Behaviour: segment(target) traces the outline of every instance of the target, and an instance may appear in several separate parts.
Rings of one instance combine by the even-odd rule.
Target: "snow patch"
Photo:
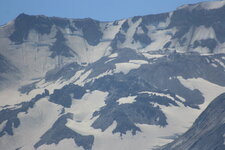
[[[44,145],[43,145],[39,148],[37,149],[40,150],[64,150],[62,149],[71,150],[73,149],[78,150],[83,150],[83,149],[82,147],[78,147],[75,143],[73,139],[63,139],[63,140],[58,143],[59,144]]]
[[[21,146],[23,150],[30,150],[34,149],[33,146],[46,131],[51,127],[58,117],[59,111],[61,107],[48,101],[46,98],[43,98],[34,105],[34,108],[28,110],[28,114],[23,112],[18,114],[18,118],[20,119],[20,124],[18,128],[14,129],[14,135],[12,136],[6,135],[2,137],[0,141],[1,149],[6,149],[4,150],[11,149],[15,149]]]
[[[34,97],[38,94],[40,94],[44,92],[44,89],[36,89],[32,91],[28,94],[24,94],[20,93],[21,92],[17,90],[22,86],[20,85],[25,85],[24,83],[26,82],[24,82],[17,85],[16,85],[12,88],[5,89],[0,91],[0,106],[10,105],[14,105],[19,103],[28,101]]]
[[[189,9],[191,11],[194,9],[205,9],[207,10],[218,9],[224,6],[225,5],[225,1],[223,0],[219,0],[221,1],[216,1],[202,2],[197,4],[191,5],[184,5],[180,7],[176,8],[179,9]]]
[[[216,35],[215,37],[215,32],[213,28],[211,27],[206,27],[202,25],[200,26],[196,29],[194,35],[193,33],[192,42],[199,40],[214,39],[215,39]]]
[[[119,63],[115,64],[116,66],[115,73],[124,72],[122,73],[126,74],[130,72],[130,70],[137,69],[141,66],[140,64],[128,63]]]
[[[104,62],[104,64],[106,64],[114,60],[115,60],[115,58],[111,58],[113,59],[110,59]]]
[[[214,63],[210,64],[214,67],[216,67],[218,66]]]
[[[110,58],[114,58],[118,56],[118,53],[114,53],[109,56],[108,57]]]
[[[129,63],[140,64],[147,64],[149,63],[145,60],[129,60]]]
[[[172,42],[171,45],[173,45],[173,42],[175,40],[171,40],[172,36],[176,33],[177,29],[175,28],[167,29],[166,30],[164,26],[163,28],[158,27],[154,27],[148,26],[150,32],[148,34],[152,41],[148,46],[142,49],[143,52],[148,52],[152,51],[165,50],[164,45],[169,42]],[[169,22],[170,20],[168,17],[167,21],[168,19],[169,21],[166,22]],[[169,49],[167,48],[166,48],[167,50]]]
[[[116,122],[114,122],[100,137],[99,135],[95,136],[95,142],[93,146],[93,150],[98,150],[102,149],[115,150],[115,149],[120,150],[138,150],[153,149],[157,147],[155,146],[161,146],[173,141],[173,139],[165,138],[166,137],[171,137],[177,134],[181,134],[185,132],[192,124],[199,114],[198,110],[196,110],[196,111],[191,108],[182,106],[182,107],[169,107],[162,107],[160,106],[167,117],[168,124],[167,126],[163,128],[159,126],[142,124],[136,124],[141,130],[143,132],[136,132],[138,133],[134,136],[129,132],[128,132],[121,138],[119,133],[112,135],[112,131],[116,126]],[[185,119],[183,118],[185,115]]]
[[[135,98],[138,96],[129,96],[127,97],[123,97],[117,100],[117,102],[120,104],[118,105],[125,104],[130,104],[136,102]]]
[[[97,76],[90,79],[87,79],[86,83],[87,81],[87,83],[94,80],[101,78],[108,75],[112,75],[113,73],[113,71],[111,70],[109,70],[105,72],[100,74],[100,75]]]
[[[78,100],[73,100],[73,105],[72,103],[71,108],[68,108],[64,111],[75,114],[73,120],[69,119],[68,118],[66,126],[75,131],[83,135],[93,135],[100,134],[101,132],[101,130],[92,128],[91,125],[94,121],[97,118],[92,118],[93,113],[98,110],[105,105],[105,99],[108,94],[109,93],[98,91],[93,91],[93,92],[85,94],[82,99]]]
[[[204,103],[200,105],[201,110],[203,110],[207,107],[209,103],[219,95],[225,92],[225,87],[217,85],[201,78],[196,78],[184,79],[183,77],[179,76],[176,78],[186,87],[192,90],[198,89],[203,95],[205,99],[205,101]]]
[[[183,102],[187,101],[182,97],[178,95],[175,96],[177,97]]]
[[[200,4],[202,8],[209,10],[214,9],[218,9],[224,6],[225,5],[225,1],[223,0],[222,1],[218,1],[204,2]]]
[[[225,64],[221,61],[219,59],[215,59],[215,61],[219,63],[223,68],[225,68]]]
[[[76,84],[82,86],[86,83],[85,81],[90,74],[91,74],[92,70],[91,68],[90,70],[89,70],[86,72],[80,75],[78,79],[76,80],[74,84]]]
[[[11,105],[17,104],[23,102],[23,101],[27,101],[29,100],[27,96],[28,95],[24,95],[20,94],[20,92],[16,89],[6,89],[2,91],[0,91],[0,106]]]
[[[144,52],[145,53],[142,53],[146,58],[151,59],[160,58],[165,56],[166,55],[156,54],[152,54]]]
[[[0,130],[1,132],[6,125],[7,121],[7,120],[6,120],[0,124]]]
[[[114,71],[116,73],[123,72],[125,74],[129,73],[130,71],[134,69],[138,69],[141,65],[146,64],[148,64],[148,62],[144,60],[129,60],[129,62],[119,63],[115,64],[116,68]]]

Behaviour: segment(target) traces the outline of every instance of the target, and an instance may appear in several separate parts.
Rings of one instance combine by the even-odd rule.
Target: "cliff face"
[[[225,12],[225,7],[222,2],[213,2],[217,5],[206,2],[193,5],[181,7],[174,11],[169,13],[154,15],[138,16],[127,19],[110,22],[103,22],[94,20],[89,18],[85,19],[70,19],[53,17],[39,16],[32,16],[24,14],[20,14],[17,18],[10,23],[0,28],[1,35],[0,40],[1,46],[0,53],[15,64],[20,69],[24,71],[28,77],[38,77],[42,76],[50,69],[63,66],[69,62],[90,63],[97,61],[102,57],[110,54],[118,49],[125,48],[135,49],[139,53],[145,52],[160,51],[195,52],[202,54],[224,53],[225,31],[224,26],[225,20],[223,16]]]

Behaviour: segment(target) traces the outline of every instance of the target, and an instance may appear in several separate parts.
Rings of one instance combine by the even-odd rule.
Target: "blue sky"
[[[54,16],[70,18],[84,18],[91,17],[91,18],[103,21],[110,21],[140,15],[154,14],[158,13],[171,11],[180,5],[200,2],[205,0],[0,0],[0,25],[4,24],[13,19],[21,13],[31,14],[32,15],[36,15],[40,14],[48,16]]]

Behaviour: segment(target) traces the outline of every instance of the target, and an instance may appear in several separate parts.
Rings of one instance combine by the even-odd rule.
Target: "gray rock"
[[[80,19],[74,20],[74,22],[75,26],[82,30],[84,38],[85,38],[88,43],[89,44],[93,46],[97,45],[100,41],[102,37],[103,34],[101,30],[100,29],[100,22],[92,19],[90,18],[86,18],[88,19]]]
[[[160,148],[160,150],[198,150],[202,149],[207,150],[224,150],[225,148],[224,142],[225,124],[225,110],[224,112],[225,104],[225,93],[223,93],[212,101],[206,109],[197,119],[194,123],[192,127],[184,134],[178,138],[173,142],[164,146],[164,147]]]
[[[33,108],[36,102],[40,100],[40,99],[45,97],[49,95],[49,94],[48,90],[45,90],[45,92],[41,94],[36,95],[36,96],[29,101],[27,102],[23,102],[19,104],[17,104],[15,108],[3,108],[0,112],[0,124],[6,121],[6,124],[0,132],[0,137],[4,136],[7,132],[7,134],[12,136],[13,134],[13,130],[14,128],[18,128],[20,124],[20,119],[19,121],[18,114],[22,112],[23,112],[27,113],[29,109]]]
[[[69,108],[71,106],[72,102],[72,98],[79,99],[81,99],[84,94],[86,93],[86,89],[77,85],[75,85],[71,83],[72,84],[67,85],[66,84],[63,88],[54,90],[53,94],[50,95],[49,101],[54,103],[59,104],[65,107]]]
[[[48,131],[47,131],[42,135],[40,139],[34,146],[35,149],[45,144],[49,145],[52,144],[58,144],[61,140],[68,139],[73,139],[76,145],[80,147],[80,146],[83,147],[84,150],[91,150],[94,142],[94,136],[90,135],[88,136],[84,136],[72,130],[65,125],[67,123],[67,119],[71,119],[74,117],[72,117],[73,115],[69,113],[66,114],[61,116],[60,116]]]
[[[129,28],[128,20],[127,20],[122,24],[121,28],[124,32],[128,32],[127,31]]]
[[[68,46],[67,45],[65,42],[66,42],[66,38],[65,40],[63,33],[59,30],[58,30],[55,37],[56,39],[56,40],[50,48],[50,50],[52,53],[50,56],[50,57],[55,58],[55,57],[61,55],[59,56],[72,57],[74,56],[74,51]]]
[[[206,47],[210,49],[212,53],[213,51],[216,47],[217,45],[217,41],[214,39],[205,39],[207,40],[203,40],[195,41],[193,47],[194,48],[196,48],[200,46],[201,47]]]
[[[67,64],[65,65],[61,68],[56,68],[47,72],[45,76],[45,81],[49,82],[54,81],[55,81],[61,78],[62,79],[67,80],[71,78],[71,77],[75,75],[75,73],[81,69],[83,69],[81,68],[83,67],[78,64],[74,62],[74,63]]]

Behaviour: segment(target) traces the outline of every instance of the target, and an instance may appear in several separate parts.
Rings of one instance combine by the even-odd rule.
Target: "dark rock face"
[[[130,95],[130,94],[134,95],[142,91],[151,91],[155,89],[154,87],[153,87],[148,83],[143,80],[133,76],[133,77],[126,76],[126,77],[121,73],[111,76],[110,75],[102,77],[102,78],[95,80],[95,82],[91,83],[88,85],[86,86],[88,87],[92,90],[94,90],[107,91],[111,93],[110,96],[112,96],[113,99],[116,100],[121,97],[126,97]],[[114,94],[117,97],[113,97]],[[109,103],[111,101],[110,99]],[[134,82],[131,82],[132,81]],[[107,100],[106,101],[107,103]]]
[[[107,129],[108,127],[112,125],[113,121],[117,121],[117,125],[116,127],[113,131],[113,133],[120,133],[120,135],[125,134],[126,134],[127,131],[131,131],[133,135],[135,135],[137,131],[142,131],[135,124],[135,123],[146,124],[155,125],[166,126],[167,124],[166,120],[166,116],[161,112],[159,107],[154,107],[154,106],[147,103],[147,100],[146,102],[142,101],[137,101],[137,102],[130,104],[120,104],[122,105],[114,104],[109,104],[105,107],[100,110],[102,111],[95,112],[93,117],[99,115],[99,116],[92,125],[93,128],[100,129],[103,131]]]
[[[140,25],[139,25],[145,34],[147,34],[149,30],[148,29],[142,22]]]
[[[134,135],[138,131],[142,131],[135,125],[136,123],[145,124],[167,126],[166,117],[162,112],[159,107],[149,104],[149,102],[157,101],[157,96],[153,97],[141,94],[136,98],[137,102],[130,104],[122,104],[120,105],[115,101],[121,98],[134,95],[138,95],[139,92],[144,91],[155,91],[157,90],[141,79],[137,79],[133,77],[128,77],[124,78],[124,75],[120,74],[112,76],[106,76],[102,78],[98,79],[90,86],[91,88],[109,92],[109,95],[106,100],[106,106],[102,107],[100,111],[96,111],[92,117],[99,116],[91,126],[97,129],[106,130],[115,120],[117,123],[117,127],[113,130],[113,134],[114,133],[126,134],[127,131],[131,131]],[[177,105],[176,102],[172,102],[166,98],[162,98],[161,102],[167,105],[170,103],[173,105]],[[158,98],[159,102],[160,104],[160,98]]]
[[[36,88],[36,83],[38,82],[33,82],[33,83],[26,85],[23,86],[18,89],[18,91],[19,91],[23,94],[29,94],[29,92]]]
[[[113,26],[117,26],[118,25],[118,21],[114,21],[113,24]]]
[[[51,22],[57,26],[58,26],[62,28],[68,27],[72,30],[76,30],[70,25],[70,21],[69,20],[65,18],[51,17]]]
[[[124,32],[128,32],[127,31],[129,28],[128,20],[126,21],[122,24],[121,28]]]
[[[106,91],[111,91],[115,90],[119,95],[117,98],[129,96],[130,95],[125,93],[131,93],[134,95],[136,94],[135,90],[133,91],[128,91],[129,88],[124,87],[134,87],[130,84],[132,84],[139,81],[144,81],[144,83],[149,83],[142,90],[152,91],[151,87],[157,91],[163,91],[168,90],[172,93],[175,93],[180,96],[186,99],[185,105],[195,108],[198,108],[198,105],[204,102],[204,98],[199,90],[191,90],[183,85],[177,78],[177,75],[185,79],[192,78],[202,78],[213,83],[223,86],[225,85],[224,76],[225,76],[224,72],[219,63],[214,62],[219,66],[217,67],[210,65],[214,60],[215,58],[223,62],[225,61],[221,58],[225,56],[223,54],[211,56],[202,56],[193,53],[187,54],[172,53],[167,56],[154,60],[154,63],[150,64],[143,64],[140,68],[132,70],[126,75],[122,74],[116,74],[112,76],[106,76],[97,80],[90,86],[92,89],[96,89]],[[123,62],[122,59],[126,62],[133,59],[144,59],[140,56],[131,51],[128,52],[124,49],[119,51],[119,56],[115,59],[107,63],[103,63],[109,60],[105,58],[103,58],[90,66],[89,70],[94,69],[95,71],[91,72],[88,78],[93,78],[91,77],[97,76],[107,71],[107,69],[115,69],[114,64]],[[121,82],[117,87],[117,80]],[[128,79],[133,82],[133,83],[129,83]],[[135,85],[135,87],[139,87]]]
[[[184,134],[173,142],[160,149],[163,150],[198,150],[202,149],[207,150],[223,150],[225,149],[224,140],[225,126],[224,122],[225,110],[224,112],[225,104],[225,93],[219,96],[215,99],[211,103],[207,108],[198,118],[194,123],[192,127]]]
[[[6,121],[6,124],[2,131],[0,131],[0,137],[4,136],[7,132],[8,135],[13,135],[13,128],[18,128],[20,124],[20,119],[19,121],[18,114],[22,112],[23,112],[27,113],[29,109],[34,107],[35,103],[40,100],[40,99],[45,97],[49,95],[49,93],[46,89],[45,92],[37,95],[28,102],[23,102],[19,104],[16,105],[16,108],[3,108],[0,112],[0,124]]]
[[[202,47],[206,47],[210,49],[210,50],[212,53],[215,48],[216,48],[217,44],[217,41],[214,39],[205,39],[207,40],[203,40],[195,41],[194,44],[193,48],[196,48],[200,46]]]
[[[161,105],[169,106],[171,105],[178,106],[176,102],[168,98],[155,95],[144,94],[140,94],[140,92],[145,91],[162,92],[140,78],[132,76],[120,74],[117,74],[112,76],[106,76],[96,80],[92,83],[90,85],[86,85],[88,88],[103,91],[108,91],[109,95],[105,101],[107,106],[101,107],[100,111],[96,111],[92,117],[99,116],[91,126],[97,129],[101,129],[103,131],[107,129],[115,120],[117,123],[117,127],[113,131],[113,133],[120,133],[121,135],[126,134],[127,131],[131,131],[133,135],[138,131],[142,131],[135,124],[139,123],[140,124],[146,124],[163,126],[167,126],[166,117],[158,106],[154,106],[149,103],[157,103]],[[136,102],[129,104],[123,104],[119,105],[117,100],[123,97],[134,96],[137,95],[136,99],[135,97]],[[177,101],[181,101],[177,97],[169,93],[164,91],[164,94],[169,94]]]
[[[91,150],[94,142],[94,136],[90,135],[88,136],[84,136],[72,130],[65,125],[67,123],[67,119],[72,119],[73,114],[68,113],[68,114],[63,115],[58,119],[56,121],[50,129],[45,133],[41,136],[40,141],[37,142],[34,146],[34,148],[37,148],[45,144],[49,145],[52,144],[58,144],[61,140],[66,139],[73,139],[76,145],[80,147],[80,146],[84,148],[84,150]]]
[[[4,56],[0,54],[0,90],[9,84],[10,84],[11,80],[19,79],[20,77],[19,78],[20,72],[18,68],[17,68],[9,62],[9,60],[4,57]]]
[[[13,136],[13,128],[18,128],[20,124],[20,120],[17,118],[10,118],[7,122],[5,126],[2,131],[1,130],[0,137],[1,137],[7,133],[9,135]]]
[[[154,25],[156,26],[161,22],[165,22],[167,17],[169,16],[168,13],[164,13],[166,14],[153,15],[139,16],[134,17],[130,20],[134,23],[139,19],[142,18],[142,20],[138,27],[141,27],[144,32],[143,34],[138,34],[136,31],[135,34],[133,36],[133,43],[134,41],[137,42],[139,41],[143,48],[149,45],[152,41],[150,37],[148,35],[148,29],[146,26],[150,25]],[[128,20],[126,20],[122,25],[120,30],[116,35],[114,39],[112,41],[111,46],[113,49],[117,49],[118,44],[122,44],[124,43],[126,39],[126,35],[123,34],[125,33],[121,33],[121,31],[127,33],[127,32],[129,28]]]
[[[152,42],[150,37],[146,34],[139,34],[135,33],[133,36],[133,38],[136,42],[139,41],[143,46],[144,47],[145,47],[151,43]]]
[[[163,47],[164,48],[168,48],[171,44],[173,42],[170,41],[166,43]]]
[[[124,34],[120,32],[118,32],[113,40],[112,39],[111,46],[113,49],[114,50],[118,48],[118,44],[121,44],[125,42],[126,38]]]
[[[138,19],[142,18],[140,16],[136,16],[132,18],[132,22],[135,23],[137,20],[138,22]]]
[[[193,107],[202,103],[203,103],[204,99],[200,91],[196,90],[191,90],[185,87],[178,79],[173,77],[181,76],[185,79],[192,78],[202,78],[213,83],[223,86],[225,85],[225,81],[223,77],[225,76],[224,71],[219,68],[209,65],[211,63],[207,61],[211,61],[215,58],[214,57],[206,56],[201,56],[197,54],[183,54],[173,53],[166,57],[168,58],[163,57],[157,60],[156,60],[154,64],[149,64],[143,65],[137,70],[133,70],[129,72],[128,76],[137,76],[145,80],[146,82],[151,83],[152,86],[156,87],[161,90],[169,90],[173,93],[175,93],[181,96],[187,100],[186,105]],[[224,56],[222,54],[220,57]]]
[[[204,103],[204,98],[199,90],[191,90],[183,85],[176,77],[180,76],[185,79],[192,78],[202,78],[214,83],[222,85],[225,83],[221,78],[225,73],[219,69],[221,68],[208,65],[216,58],[222,61],[223,54],[212,56],[203,56],[194,53],[186,54],[173,53],[155,60],[150,64],[143,64],[140,68],[132,70],[128,74],[116,73],[112,75],[107,75],[88,83],[83,87],[71,84],[66,86],[61,89],[55,91],[50,97],[49,101],[66,107],[70,107],[72,103],[72,98],[80,99],[86,93],[86,89],[92,91],[97,90],[110,93],[109,94],[105,101],[106,105],[94,113],[92,117],[98,117],[92,125],[92,127],[105,131],[114,121],[117,122],[117,126],[113,131],[113,133],[119,133],[122,135],[130,131],[134,134],[142,130],[136,126],[137,123],[142,124],[158,125],[163,127],[167,125],[166,117],[159,107],[151,104],[163,105],[167,107],[174,106],[179,107],[177,102],[183,103],[186,106],[194,108],[198,108],[198,105]],[[109,62],[107,61],[111,58],[105,57],[85,68],[85,72],[93,68],[93,70],[86,79],[89,79],[98,76],[110,69],[115,69],[115,63],[129,62],[129,60],[146,60],[143,56],[130,49],[120,49],[116,58]],[[51,77],[55,79],[67,77],[65,76],[67,70],[71,70],[71,74],[75,75],[77,64],[70,64],[59,70]],[[117,100],[124,97],[128,97],[129,96],[136,96],[134,104],[119,104]],[[172,99],[165,97],[152,94],[140,93],[144,91],[154,92],[168,95],[172,97]],[[176,95],[178,95],[185,98],[185,102],[181,101]],[[220,79],[219,81],[216,76]]]
[[[116,38],[120,43],[124,43],[126,39],[124,33],[123,35],[120,31],[116,36]]]
[[[62,79],[66,80],[70,79],[73,75],[75,75],[76,72],[82,68],[83,67],[78,64],[74,62],[75,63],[71,63],[66,65],[59,69],[60,68],[56,68],[47,72],[45,76],[45,80],[48,82],[53,81],[55,81],[61,78]]]
[[[23,41],[27,39],[28,35],[30,30],[33,29],[39,33],[42,34],[49,34],[51,30],[51,28],[53,24],[49,18],[42,16],[32,16],[24,14],[21,14],[16,18],[15,23],[15,30],[10,37],[9,37],[11,41],[15,42],[17,44],[22,44]]]
[[[18,147],[20,148],[16,148],[15,150],[19,150],[23,147]]]
[[[221,19],[223,18],[222,15],[223,14],[225,13],[225,7],[222,7],[222,8],[210,10],[203,9],[199,9],[197,8],[190,11],[189,8],[180,9],[175,11],[172,16],[170,26],[169,24],[169,28],[176,27],[178,30],[173,38],[182,39],[182,38],[184,35],[186,33],[192,28],[198,27],[202,25],[206,27],[212,27],[215,31],[217,39],[222,43],[225,42],[225,37],[224,39],[225,32],[223,24],[225,23],[225,19]]]
[[[147,15],[142,17],[142,24],[147,25],[157,25],[161,22],[165,22],[167,18],[168,16],[169,18],[169,13],[161,13],[163,14],[151,15]]]
[[[102,37],[102,33],[100,29],[99,22],[92,19],[86,19],[80,20],[82,19],[73,20],[73,23],[71,24],[69,19],[60,18],[54,17],[48,18],[50,17],[40,16],[32,16],[24,14],[21,14],[16,18],[15,23],[15,31],[10,35],[9,39],[15,43],[16,44],[22,44],[27,38],[30,30],[32,29],[36,31],[40,34],[49,34],[51,31],[52,26],[55,25],[58,27],[63,28],[63,29],[67,27],[68,28],[72,31],[76,31],[77,30],[74,26],[74,25],[78,28],[82,30],[84,38],[87,40],[88,44],[92,45],[93,46],[97,45],[100,41]],[[59,40],[63,40],[62,39],[60,34],[59,36],[57,36]]]
[[[78,20],[74,20],[74,24],[77,25],[75,26],[82,30],[84,38],[87,40],[88,44],[92,45],[93,46],[97,45],[100,41],[102,37],[103,33],[101,32],[99,24],[100,22],[89,18],[88,19]]]
[[[175,96],[167,91],[168,92],[161,93],[163,94],[167,94],[174,98],[177,101],[174,101],[168,98],[169,97],[162,96],[158,96],[154,94],[150,95],[145,93],[141,94],[138,95],[136,99],[138,101],[146,102],[146,100],[149,104],[149,102],[161,105],[168,106],[166,107],[171,106],[177,106],[179,105],[175,102],[180,100]]]
[[[126,35],[128,31],[133,24],[132,23],[136,23],[139,18],[143,19],[137,27],[141,27],[144,32],[144,34],[135,33],[131,42],[138,41],[144,48],[152,43],[152,39],[148,35],[149,25],[156,27],[157,32],[161,30],[165,30],[175,28],[177,29],[176,33],[171,35],[171,40],[178,40],[178,42],[182,47],[186,46],[188,51],[200,46],[209,48],[209,52],[213,52],[216,46],[221,43],[225,42],[225,29],[224,25],[225,23],[225,19],[223,19],[223,15],[225,12],[225,7],[220,7],[222,8],[209,10],[196,8],[192,10],[188,8],[177,9],[170,17],[170,13],[165,13],[153,15],[138,16],[131,18],[131,25],[128,22],[129,19],[125,20],[120,29],[114,38],[112,39],[111,44],[112,50],[114,50],[121,47],[117,47],[120,43],[123,44],[126,39]],[[102,22],[97,21],[89,18],[85,19],[76,19],[72,20],[54,17],[37,16],[33,16],[22,14],[16,18],[15,23],[15,31],[8,38],[16,44],[21,44],[26,41],[30,30],[32,29],[36,31],[41,35],[50,33],[53,25],[60,29],[64,29],[66,28],[73,32],[76,31],[81,31],[81,37],[85,39],[89,45],[94,46],[98,45],[103,39],[104,29],[101,29]],[[51,51],[55,52],[51,56],[53,58],[58,55],[69,57],[76,55],[76,54],[71,53],[71,48],[67,45],[64,37],[57,32],[56,41],[51,47]],[[205,40],[197,41],[192,45],[190,43],[192,39],[186,38],[187,33],[193,34],[199,26],[203,26],[207,28],[212,28],[215,32],[216,35],[215,39],[209,39]],[[157,27],[160,24],[166,22],[170,18],[171,20],[168,26],[162,27]],[[174,49],[176,47],[170,47],[171,45],[166,44],[163,48],[170,48]],[[118,25],[118,20],[113,23],[114,27]]]
[[[92,127],[105,131],[114,121],[117,122],[117,126],[113,131],[113,133],[119,133],[122,135],[129,131],[130,131],[134,134],[142,130],[136,126],[137,123],[154,125],[165,126],[167,125],[166,117],[159,107],[151,105],[152,104],[164,105],[164,106],[168,107],[172,106],[179,107],[177,102],[183,103],[186,106],[194,108],[198,108],[198,105],[204,103],[204,98],[199,90],[192,90],[184,86],[177,78],[179,76],[185,79],[194,78],[202,78],[213,83],[224,85],[225,83],[221,76],[225,76],[224,71],[217,67],[210,65],[216,57],[217,60],[225,61],[221,58],[225,56],[222,54],[210,56],[202,56],[196,53],[180,54],[175,52],[158,59],[152,60],[154,63],[142,65],[140,68],[132,70],[128,74],[116,73],[112,75],[107,75],[85,84],[84,88],[92,91],[97,90],[106,92],[110,92],[105,101],[106,105],[94,113],[92,117],[98,117],[92,125]],[[143,56],[130,49],[121,49],[117,51],[118,55],[116,58],[109,62],[107,61],[111,58],[104,57],[98,61],[86,67],[85,72],[93,68],[93,70],[86,79],[89,79],[98,76],[110,69],[115,69],[115,63],[129,62],[129,60],[146,60]],[[56,100],[50,96],[50,101],[61,105],[65,107],[70,107],[71,103],[71,94],[73,91],[68,86],[53,94]],[[134,104],[118,104],[117,100],[123,97],[127,97],[130,96],[136,96]],[[155,92],[171,96],[173,99],[164,96],[150,95],[146,93],[140,93],[144,91]],[[176,95],[183,97],[186,101],[184,102],[179,99]]]
[[[54,90],[54,93],[50,95],[49,101],[54,103],[59,104],[65,107],[69,108],[71,106],[72,102],[72,98],[79,99],[83,98],[82,97],[86,92],[85,88],[81,87],[77,85],[71,84],[64,86],[63,88]]]
[[[134,50],[127,48],[123,48],[125,49],[118,49],[114,52],[118,53],[118,56],[112,60],[108,57],[103,57],[99,60],[93,63],[86,67],[85,73],[86,72],[92,69],[94,70],[88,75],[88,79],[90,79],[98,76],[106,72],[111,69],[111,70],[116,68],[115,64],[117,63],[121,63],[128,62],[130,60],[136,60],[140,59],[141,60],[146,60],[147,62],[146,58],[141,55],[137,55],[137,54]]]
[[[55,57],[60,55],[63,56],[67,57],[71,57],[75,56],[72,54],[74,53],[72,49],[71,48],[67,46],[66,42],[66,38],[65,40],[63,33],[59,30],[58,30],[55,37],[56,39],[56,40],[50,48],[50,51],[52,51],[52,53],[50,57],[55,58]]]

